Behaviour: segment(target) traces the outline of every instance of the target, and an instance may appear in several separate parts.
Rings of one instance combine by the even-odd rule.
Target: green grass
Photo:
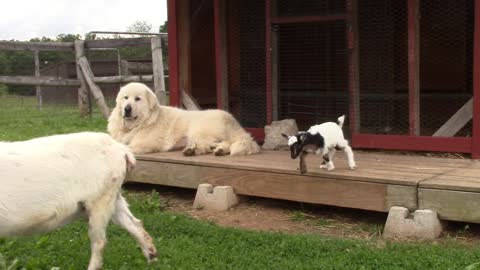
[[[140,251],[131,237],[117,226],[111,225],[108,230],[108,243],[104,256],[104,269],[462,269],[480,260],[480,248],[467,246],[451,241],[435,245],[428,243],[400,243],[360,240],[350,240],[314,235],[291,235],[280,233],[267,233],[228,228],[222,228],[207,222],[198,221],[182,215],[162,211],[162,205],[156,193],[150,194],[146,193],[142,196],[127,196],[133,213],[143,220],[145,227],[153,237],[159,252],[159,261],[147,265]],[[81,220],[51,233],[39,236],[14,239],[0,239],[0,252],[9,263],[16,260],[17,269],[24,267],[28,269],[49,269],[54,266],[63,269],[86,269],[89,257],[89,243],[86,223]]]
[[[443,240],[436,243],[400,242],[391,242],[376,238],[369,240],[355,240],[315,235],[293,235],[281,233],[256,232],[230,228],[221,228],[209,222],[199,221],[180,214],[165,211],[166,203],[160,199],[157,192],[126,194],[133,213],[144,222],[145,227],[153,237],[159,253],[159,260],[148,266],[134,240],[124,231],[114,225],[108,226],[108,242],[104,256],[104,269],[356,269],[468,269],[480,269],[480,247],[473,246],[451,239]],[[34,237],[16,238],[0,238],[0,270],[9,269],[72,269],[85,269],[88,263],[90,252],[86,222],[78,221],[52,232]],[[21,140],[45,135],[89,130],[104,131],[107,122],[99,116],[91,118],[80,118],[75,108],[65,109],[58,111],[47,109],[39,111],[31,107],[17,106],[7,110],[0,106],[0,140]],[[305,214],[299,211],[294,211],[291,218],[300,222],[308,220]],[[319,221],[319,226],[329,225],[330,221]]]

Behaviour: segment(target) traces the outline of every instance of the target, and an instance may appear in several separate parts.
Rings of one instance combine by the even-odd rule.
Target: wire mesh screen
[[[331,0],[299,0],[295,1],[287,0],[276,0],[277,9],[277,13],[279,17],[301,16],[312,16],[327,15],[345,13],[345,1]]]
[[[214,27],[213,4],[213,0],[196,0],[190,2],[191,58],[191,88],[192,94],[202,109],[211,108],[216,108],[215,60]]]
[[[346,48],[345,21],[337,22],[278,25],[278,68],[279,72],[278,83],[280,98],[280,118],[295,118],[300,129],[304,129],[314,124],[329,121],[335,121],[340,116],[348,113],[348,66]]]
[[[430,136],[437,130],[467,102],[473,95],[472,91],[473,27],[474,10],[473,6],[474,0],[431,0],[427,1],[420,1],[420,11],[421,15],[420,28],[420,102],[421,135]],[[456,134],[456,136],[471,136],[472,127],[471,122]]]
[[[407,1],[387,0],[358,0],[359,66],[360,132],[374,134],[408,134],[408,111],[408,45],[407,16]]]
[[[242,124],[247,127],[263,127],[266,123],[266,73],[265,62],[266,58],[265,41],[265,1],[250,0],[242,1],[227,1],[227,30],[228,62],[229,98],[230,110]]]

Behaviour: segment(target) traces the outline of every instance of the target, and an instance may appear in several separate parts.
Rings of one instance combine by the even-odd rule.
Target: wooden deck
[[[310,155],[307,159],[309,172],[302,176],[298,170],[298,160],[291,160],[288,151],[262,151],[262,153],[250,156],[224,157],[216,157],[212,155],[185,157],[179,152],[158,153],[138,156],[138,165],[129,177],[130,181],[181,187],[196,189],[200,183],[210,183],[214,185],[232,185],[238,194],[257,196],[328,205],[386,212],[392,206],[404,206],[410,209],[431,209],[437,211],[442,219],[473,222],[480,223],[480,162],[471,160],[437,158],[357,152],[355,156],[358,168],[352,171],[348,169],[343,153],[337,153],[335,160],[336,170],[326,171],[319,168],[320,160],[318,156]]]

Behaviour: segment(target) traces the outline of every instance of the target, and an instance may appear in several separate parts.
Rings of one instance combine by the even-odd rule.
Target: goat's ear
[[[284,138],[289,139],[289,136],[284,133],[281,134]]]

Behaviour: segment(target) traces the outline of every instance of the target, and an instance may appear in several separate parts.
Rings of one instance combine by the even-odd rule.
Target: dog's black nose
[[[128,105],[124,108],[125,116],[130,116],[131,112],[132,112],[132,108],[131,105]]]

